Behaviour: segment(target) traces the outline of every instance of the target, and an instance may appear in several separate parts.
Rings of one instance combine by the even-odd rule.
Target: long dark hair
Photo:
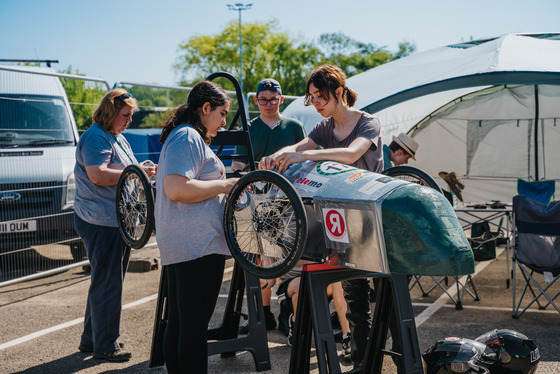
[[[167,119],[162,125],[163,129],[160,138],[160,143],[164,143],[171,132],[178,126],[182,124],[190,124],[201,136],[204,139],[205,143],[209,145],[211,141],[211,137],[207,135],[207,130],[200,120],[199,110],[205,103],[209,102],[212,110],[231,101],[229,96],[221,86],[215,83],[208,81],[202,81],[195,85],[189,94],[186,103],[178,107],[175,111],[171,113]]]

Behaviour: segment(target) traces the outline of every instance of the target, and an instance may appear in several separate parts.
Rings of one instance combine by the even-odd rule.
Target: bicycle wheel
[[[433,178],[423,171],[417,168],[410,166],[402,165],[397,166],[393,167],[383,170],[382,174],[395,178],[430,187],[436,190],[441,193],[443,193],[442,191]]]
[[[119,179],[117,187],[116,210],[118,226],[121,235],[126,244],[135,249],[142,248],[149,239],[152,234],[155,225],[153,195],[151,186],[148,177],[142,168],[137,165],[129,165],[123,171]]]
[[[229,194],[226,202],[223,225],[227,243],[233,257],[244,270],[260,278],[267,279],[277,278],[292,269],[300,258],[303,252],[307,236],[307,219],[304,207],[299,194],[288,180],[279,174],[271,171],[261,170],[248,173],[238,181]]]

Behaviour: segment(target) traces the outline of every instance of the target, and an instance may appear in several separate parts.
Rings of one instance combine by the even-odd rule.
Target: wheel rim
[[[151,188],[147,179],[143,171],[135,165],[130,165],[123,173],[119,181],[117,193],[117,210],[119,229],[124,241],[130,246],[137,249],[143,247],[151,235],[153,228],[153,202]]]
[[[123,194],[123,202],[121,207],[123,214],[123,221],[125,229],[131,240],[136,241],[141,237],[145,229],[147,218],[146,214],[147,209],[144,189],[136,174],[129,174],[124,183]]]
[[[261,174],[260,178],[243,179],[239,181],[230,194],[226,206],[225,224],[226,232],[226,238],[232,254],[244,269],[261,278],[268,278],[275,277],[288,271],[293,267],[301,255],[305,241],[307,227],[304,209],[298,194],[290,183],[278,174],[273,178],[261,171],[252,173]],[[282,184],[277,177],[283,178]]]

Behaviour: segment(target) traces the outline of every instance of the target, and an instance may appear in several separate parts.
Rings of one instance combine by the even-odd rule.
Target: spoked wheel
[[[152,190],[148,177],[142,168],[137,165],[129,165],[124,170],[119,179],[117,190],[116,211],[119,230],[124,241],[131,247],[135,249],[142,248],[149,239],[152,234],[155,222],[154,215],[154,206]]]
[[[261,170],[248,173],[238,181],[229,194],[226,204],[224,216],[224,227],[227,243],[232,255],[240,266],[246,271],[260,278],[271,279],[281,276],[293,268],[303,253],[307,236],[307,218],[301,198],[291,183],[281,175],[271,171]]]
[[[443,192],[433,178],[423,171],[417,168],[410,166],[401,165],[393,167],[384,170],[382,174],[398,179],[430,187],[436,190],[441,193]]]

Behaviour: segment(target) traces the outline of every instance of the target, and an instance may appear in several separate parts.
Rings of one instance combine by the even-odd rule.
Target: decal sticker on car
[[[344,209],[323,208],[323,220],[325,227],[325,231],[328,238],[332,241],[338,242],[349,243],[346,220],[345,219]]]

